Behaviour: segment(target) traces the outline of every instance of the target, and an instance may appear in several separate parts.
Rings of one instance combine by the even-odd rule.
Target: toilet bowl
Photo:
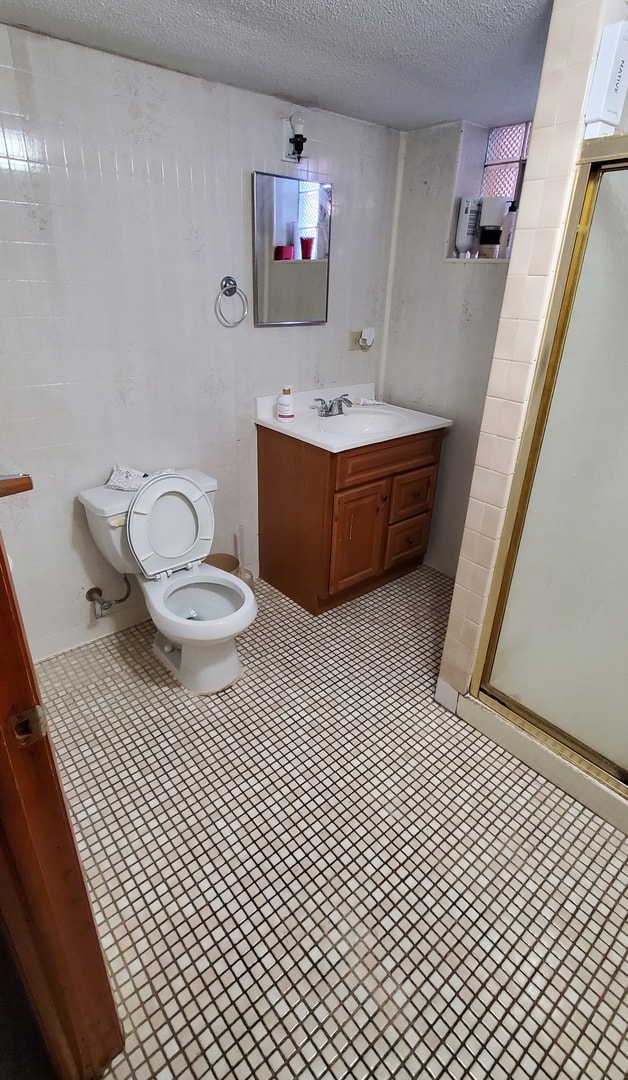
[[[195,694],[214,693],[227,687],[240,676],[242,669],[234,637],[247,629],[257,615],[256,599],[248,585],[233,575],[203,562],[210,550],[214,531],[213,497],[217,486],[215,480],[198,470],[181,470],[149,478],[135,494],[100,486],[79,493],[79,499],[85,508],[91,533],[102,554],[119,573],[136,574],[150,616],[157,630],[153,645],[154,654],[182,685]]]
[[[212,693],[225,688],[238,678],[243,670],[233,638],[248,628],[257,613],[253,592],[246,584],[225,571],[203,564],[193,569],[183,569],[169,579],[157,580],[138,578],[149,614],[158,631],[153,644],[153,650],[158,658],[182,684],[196,694]]]

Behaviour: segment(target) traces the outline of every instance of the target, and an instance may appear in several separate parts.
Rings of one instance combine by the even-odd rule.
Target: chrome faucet
[[[344,394],[327,402],[321,398],[314,398],[319,417],[328,417],[332,416],[343,415],[343,406],[351,406],[352,402],[346,394]]]
[[[344,394],[330,401],[329,406],[329,416],[339,415],[343,415],[343,406],[352,406],[352,402],[346,394]]]

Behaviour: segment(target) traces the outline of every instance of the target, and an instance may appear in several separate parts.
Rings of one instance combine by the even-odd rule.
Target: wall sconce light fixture
[[[284,160],[300,162],[303,155],[304,144],[308,140],[304,134],[304,118],[301,112],[296,112],[291,115],[289,120],[283,120],[284,134]]]

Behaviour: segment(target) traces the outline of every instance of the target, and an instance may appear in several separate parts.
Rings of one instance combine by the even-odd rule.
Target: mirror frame
[[[253,217],[252,221],[253,231],[253,275],[254,327],[305,325],[320,325],[328,322],[329,297],[329,279],[332,207],[332,184],[306,180],[306,178],[258,171],[254,171],[252,175]],[[311,260],[310,265],[319,265],[324,262],[326,266],[326,276],[323,314],[321,318],[311,319],[302,319],[294,318],[271,320],[262,318],[261,304],[263,276],[267,269],[266,262],[269,253],[274,251],[273,237],[264,236],[264,224],[262,220],[262,210],[260,196],[258,190],[258,179],[265,177],[292,181],[297,184],[301,182],[317,183],[329,192],[329,205],[327,257],[323,260]],[[310,262],[299,258],[292,260],[277,260],[292,264]]]

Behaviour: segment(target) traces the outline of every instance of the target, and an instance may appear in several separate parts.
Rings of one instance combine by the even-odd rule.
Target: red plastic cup
[[[301,255],[302,259],[307,260],[311,260],[314,241],[313,237],[300,237]]]

